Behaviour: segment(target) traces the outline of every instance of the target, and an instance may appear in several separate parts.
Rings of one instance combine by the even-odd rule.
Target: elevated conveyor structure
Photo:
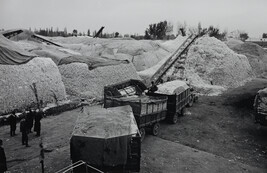
[[[173,52],[173,53],[166,61],[156,72],[153,76],[152,76],[150,81],[155,81],[153,82],[157,85],[160,82],[162,78],[166,73],[174,64],[176,62],[185,58],[186,56],[186,54],[189,48],[199,36],[200,35],[197,35],[193,34],[189,36],[176,51]]]
[[[57,44],[46,39],[41,37],[42,36],[35,35],[37,34],[32,34],[31,37],[32,38],[38,41],[43,42],[49,45],[53,45],[58,47],[62,47],[61,45]],[[10,38],[15,36],[18,35],[24,31],[20,29],[18,30],[7,31],[3,32],[3,34],[2,35],[7,38],[10,39]]]

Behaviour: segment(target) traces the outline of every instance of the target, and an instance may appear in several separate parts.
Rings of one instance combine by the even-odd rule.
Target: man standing
[[[7,171],[6,157],[5,154],[4,150],[2,146],[3,144],[3,142],[0,138],[0,173],[5,173],[3,172]]]
[[[32,130],[34,118],[34,112],[30,109],[29,109],[26,115],[26,121],[28,133],[32,133]]]
[[[37,109],[35,116],[34,131],[36,132],[36,136],[40,136],[41,126],[41,122],[40,122],[43,116],[43,115],[42,111],[38,110]]]
[[[23,118],[20,122],[20,130],[22,134],[22,145],[26,145],[26,147],[29,147],[28,142],[28,130],[26,120]]]
[[[15,111],[13,111],[11,115],[10,115],[8,119],[10,126],[10,135],[11,137],[17,135],[15,134],[16,128],[16,124],[17,118],[15,114]]]

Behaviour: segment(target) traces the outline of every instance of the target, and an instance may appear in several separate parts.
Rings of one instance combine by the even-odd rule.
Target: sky
[[[235,30],[240,30],[248,33],[249,37],[254,38],[262,37],[262,33],[267,33],[267,0],[0,0],[0,29],[12,29],[19,28],[30,29],[50,28],[62,30],[66,27],[69,33],[76,29],[80,32],[84,32],[98,30],[101,26],[105,27],[104,32],[118,32],[123,35],[126,34],[139,34],[143,35],[146,28],[151,24],[166,20],[174,25],[176,31],[178,23],[185,23],[189,26],[196,27],[199,21],[203,27],[207,27],[211,25],[218,27],[223,31],[226,30],[229,32]]]

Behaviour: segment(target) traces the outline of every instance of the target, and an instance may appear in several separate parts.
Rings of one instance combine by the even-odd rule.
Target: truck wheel
[[[172,118],[171,121],[172,124],[176,124],[178,121],[178,115],[179,114],[175,113]]]
[[[193,106],[194,100],[193,96],[191,95],[189,99],[189,101],[188,106],[191,107]]]
[[[184,116],[186,111],[185,112],[186,108],[185,107],[181,109],[181,114],[179,115]]]
[[[156,136],[159,134],[160,127],[160,124],[159,123],[154,123],[156,124],[153,124],[152,129],[152,133],[155,137]]]
[[[144,140],[146,132],[145,133],[145,128],[141,128],[140,130],[141,138],[141,142]]]

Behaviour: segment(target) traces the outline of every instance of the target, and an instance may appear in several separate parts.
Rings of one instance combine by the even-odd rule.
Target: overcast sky
[[[98,30],[101,26],[105,26],[104,32],[118,32],[122,34],[135,34],[133,33],[143,34],[148,25],[152,23],[156,23],[165,20],[172,22],[176,28],[177,22],[183,23],[186,22],[188,26],[196,26],[200,21],[203,27],[207,27],[210,25],[217,26],[222,30],[226,29],[230,31],[238,29],[247,32],[250,37],[258,37],[267,32],[267,0],[0,0],[0,28],[6,29],[23,28],[28,29],[53,27],[55,29],[63,30],[66,26],[69,33],[74,29],[84,32],[88,30]]]

